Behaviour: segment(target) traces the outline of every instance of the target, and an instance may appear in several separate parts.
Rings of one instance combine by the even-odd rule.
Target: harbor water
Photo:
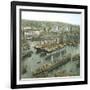
[[[56,74],[58,77],[57,73],[63,71],[61,72],[69,73],[73,73],[74,76],[74,74],[76,75],[80,75],[80,67],[77,66],[80,61],[81,60],[76,60],[74,61],[72,60],[73,56],[78,55],[76,54],[80,55],[80,45],[74,46],[65,46],[64,48],[56,50],[53,52],[49,53],[45,53],[43,52],[37,53],[37,50],[33,47],[39,42],[29,42],[30,46],[30,49],[32,52],[31,56],[24,58],[26,59],[21,60],[21,78],[36,78],[34,77],[32,72],[34,72],[39,68],[46,64],[50,65],[55,62],[57,62],[61,60],[68,55],[71,57],[69,63],[68,61],[65,65],[59,66],[58,67],[54,69],[50,72],[47,73],[47,77],[54,77]]]

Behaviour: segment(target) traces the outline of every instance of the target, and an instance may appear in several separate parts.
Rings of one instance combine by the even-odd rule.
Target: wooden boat
[[[58,61],[51,64],[45,64],[39,68],[34,72],[33,73],[33,74],[34,77],[39,76],[37,75],[42,73],[43,74],[45,72],[49,72],[59,67],[60,66],[64,65],[65,64],[69,61],[70,61],[70,54],[67,58],[63,58],[65,59],[59,61],[57,60]]]

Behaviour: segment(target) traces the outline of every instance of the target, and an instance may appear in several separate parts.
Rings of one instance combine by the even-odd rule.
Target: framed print
[[[55,86],[74,85],[83,84],[87,84],[87,6],[77,5],[58,4],[46,3],[24,2],[12,1],[11,4],[11,88],[23,88],[40,87]]]

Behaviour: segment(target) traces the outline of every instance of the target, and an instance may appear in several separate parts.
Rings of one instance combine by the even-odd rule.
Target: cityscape
[[[44,21],[39,21],[31,20],[21,19],[21,23],[20,40],[20,53],[21,57],[20,64],[20,75],[21,79],[26,78],[40,78],[57,77],[65,77],[76,76],[80,76],[80,25],[77,25],[64,22]]]

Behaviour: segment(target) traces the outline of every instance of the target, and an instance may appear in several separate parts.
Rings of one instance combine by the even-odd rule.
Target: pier
[[[70,60],[71,62],[71,57],[72,56],[68,55],[66,57],[61,60],[56,60],[58,61],[51,64],[45,64],[41,67],[37,69],[37,70],[33,72],[33,77],[38,77],[46,75],[45,74],[50,72],[59,67],[69,62]],[[79,55],[75,55],[72,59],[72,61],[79,60],[80,59]],[[77,56],[77,60],[76,58]]]

